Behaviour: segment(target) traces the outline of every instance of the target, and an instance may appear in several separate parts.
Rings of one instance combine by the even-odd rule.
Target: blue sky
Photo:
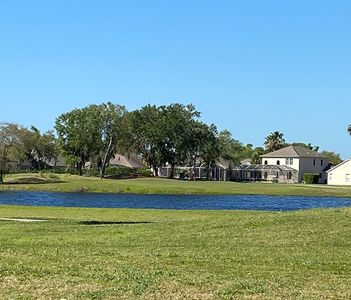
[[[351,121],[351,36],[350,1],[297,0],[291,1],[272,0],[190,1],[88,1],[27,1],[1,0],[0,8],[0,121],[12,121],[26,126],[35,125],[43,130],[52,128],[56,117],[66,111],[89,104],[107,101],[125,105],[130,111],[146,104],[193,103],[202,113],[202,119],[208,123],[216,123],[219,129],[229,129],[240,142],[262,145],[265,136],[276,130],[283,132],[288,142],[309,142],[324,149],[336,151],[346,158],[351,157],[351,136],[347,136],[347,126]]]

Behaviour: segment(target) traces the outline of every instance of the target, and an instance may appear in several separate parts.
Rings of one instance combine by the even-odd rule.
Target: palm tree
[[[265,144],[266,149],[272,152],[280,149],[284,147],[285,143],[284,134],[278,131],[277,131],[270,133],[265,139],[264,146]]]

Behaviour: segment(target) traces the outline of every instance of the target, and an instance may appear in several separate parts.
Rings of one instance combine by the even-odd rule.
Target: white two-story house
[[[297,171],[297,175],[296,178],[297,182],[302,182],[305,173],[315,173],[319,174],[319,183],[326,183],[327,179],[326,171],[330,165],[328,159],[323,155],[315,151],[299,146],[289,146],[270,153],[265,154],[261,156],[262,161],[262,165],[269,165],[286,166],[293,169]]]

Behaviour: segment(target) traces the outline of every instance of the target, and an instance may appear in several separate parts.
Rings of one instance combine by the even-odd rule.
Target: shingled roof
[[[326,157],[322,154],[317,152],[300,146],[289,146],[270,153],[268,153],[260,156],[263,158],[284,158],[288,157],[295,158],[324,158]]]
[[[134,154],[132,154],[128,155],[130,156],[117,154],[114,158],[110,160],[110,165],[114,165],[126,167],[131,168],[144,168],[145,166],[145,164],[144,164],[141,156]]]

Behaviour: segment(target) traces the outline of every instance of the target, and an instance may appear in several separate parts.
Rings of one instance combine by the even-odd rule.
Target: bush
[[[303,179],[304,177],[304,182],[307,184],[318,184],[319,182],[319,174],[315,173],[305,173]]]
[[[153,171],[152,173],[151,169],[147,168],[142,168],[138,169],[138,174],[140,174],[142,176],[148,177],[152,177],[153,175]]]

